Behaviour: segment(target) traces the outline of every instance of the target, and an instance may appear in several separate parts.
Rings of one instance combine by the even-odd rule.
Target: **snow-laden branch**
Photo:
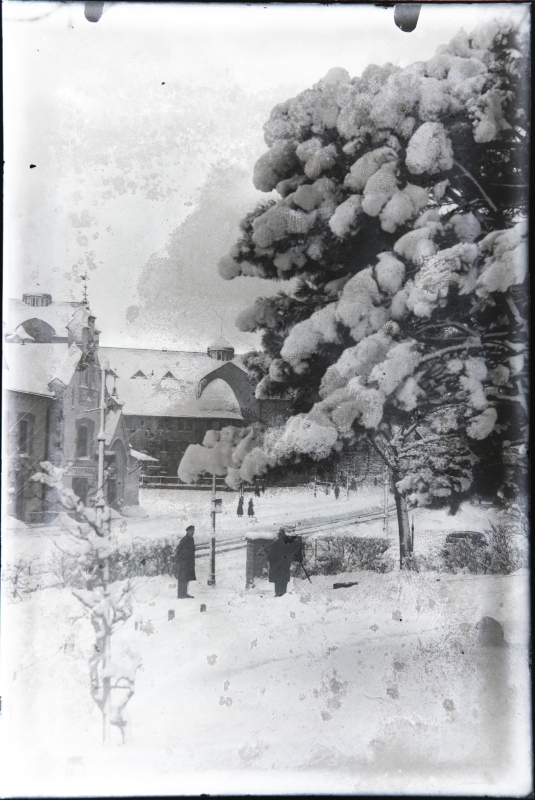
[[[460,168],[465,175],[470,179],[479,190],[482,196],[493,210],[493,211],[497,212],[498,210],[496,206],[480,184],[476,179],[464,166],[454,159],[453,160],[453,164]]]

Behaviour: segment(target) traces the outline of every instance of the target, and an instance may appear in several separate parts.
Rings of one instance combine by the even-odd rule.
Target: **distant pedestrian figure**
[[[248,504],[248,516],[250,517],[254,517],[254,509],[253,500],[251,497]]]
[[[338,485],[335,485],[334,490],[335,498],[338,499],[340,494],[340,489]]]
[[[263,482],[261,488],[262,495],[264,495],[265,491],[265,485]]]
[[[286,540],[285,529],[281,528],[278,533],[278,538],[270,547],[267,554],[267,558],[269,566],[269,581],[275,584],[275,596],[279,597],[285,594],[287,590],[287,585],[289,581],[291,564],[294,556],[294,549],[290,543]]]
[[[237,510],[237,515],[241,517],[242,517],[244,513],[244,509],[243,504],[244,506],[244,500],[243,496],[240,496],[238,503]]]
[[[188,594],[188,581],[196,580],[195,565],[195,554],[194,535],[195,529],[193,525],[186,527],[186,535],[180,541],[175,554],[176,572],[175,572],[178,582],[178,591],[177,595],[179,599],[192,599],[192,596]]]
[[[259,486],[255,486],[255,495],[256,497],[260,497],[260,488]]]

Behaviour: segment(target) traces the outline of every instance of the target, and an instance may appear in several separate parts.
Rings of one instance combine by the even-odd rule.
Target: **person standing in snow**
[[[244,512],[243,503],[244,505],[244,500],[243,495],[239,498],[237,510],[237,516],[242,517]]]
[[[188,592],[188,581],[196,580],[195,565],[195,552],[194,537],[195,529],[193,525],[186,527],[186,535],[180,540],[175,554],[176,570],[176,575],[178,582],[178,599],[194,599]]]
[[[287,585],[289,581],[291,564],[294,556],[294,549],[289,541],[287,541],[284,528],[280,528],[278,534],[278,538],[270,547],[267,554],[267,558],[269,566],[269,581],[275,584],[275,596],[279,597],[285,594],[287,590]]]
[[[260,488],[257,484],[255,487],[255,495],[256,497],[260,497]]]
[[[338,485],[335,485],[334,492],[336,500],[337,499],[338,499],[340,494],[340,490]]]
[[[248,516],[250,517],[254,517],[254,509],[253,500],[251,497],[248,504]]]

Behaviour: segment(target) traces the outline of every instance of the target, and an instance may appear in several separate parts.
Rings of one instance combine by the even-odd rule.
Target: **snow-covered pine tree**
[[[230,481],[251,478],[274,466],[305,457],[320,459],[352,446],[358,437],[366,436],[391,468],[398,515],[402,567],[411,564],[407,505],[442,505],[454,510],[475,491],[494,499],[510,500],[523,485],[523,455],[527,434],[527,295],[526,212],[528,173],[528,36],[521,26],[505,18],[467,34],[462,31],[427,62],[418,62],[405,68],[370,65],[360,78],[351,79],[344,69],[333,69],[316,86],[275,107],[264,129],[268,151],[256,164],[253,181],[257,189],[279,195],[251,212],[242,222],[240,239],[218,268],[225,279],[251,275],[282,281],[293,278],[292,287],[243,311],[236,324],[244,331],[261,331],[265,358],[252,357],[259,398],[285,397],[293,400],[293,415],[281,429],[256,432],[247,449],[239,433],[240,445],[224,455]]]

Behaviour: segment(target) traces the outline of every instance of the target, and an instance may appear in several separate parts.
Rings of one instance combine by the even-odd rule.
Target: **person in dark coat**
[[[260,497],[260,488],[257,484],[257,486],[255,486],[255,495],[256,497]]]
[[[178,599],[194,599],[188,593],[188,581],[196,580],[195,565],[195,552],[194,535],[195,529],[193,525],[186,527],[186,535],[180,540],[175,554],[176,570],[176,576],[178,580]]]
[[[240,496],[238,503],[237,511],[237,515],[241,517],[242,515],[243,517],[244,510],[243,506],[244,502],[244,500],[243,496]]]
[[[248,515],[249,517],[253,517],[255,512],[254,511],[253,499],[251,497],[248,504]]]
[[[336,500],[337,499],[339,498],[340,493],[340,489],[338,485],[335,485],[334,492]]]
[[[295,549],[287,539],[285,533],[285,529],[281,528],[278,533],[278,538],[270,547],[267,554],[267,558],[269,566],[269,581],[275,584],[275,596],[279,597],[285,594],[290,577],[290,569],[295,553]]]

